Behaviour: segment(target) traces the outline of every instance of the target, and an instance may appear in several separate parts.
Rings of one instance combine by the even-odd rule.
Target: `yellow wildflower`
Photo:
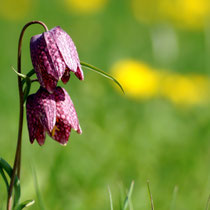
[[[139,21],[144,22],[167,22],[183,27],[192,28],[194,29],[203,27],[206,21],[208,20],[210,12],[210,0],[150,0],[146,1],[142,0],[131,0],[131,4],[134,15]]]
[[[184,26],[191,28],[198,28],[203,27],[203,26],[209,15],[210,9],[210,2],[207,0],[169,0],[162,0],[160,5],[163,12],[166,18],[167,20],[167,18],[176,24],[180,26]]]
[[[192,75],[186,76],[175,74],[176,75],[171,74],[167,74],[162,80],[161,85],[161,94],[165,97],[172,101],[173,103],[181,105],[187,105],[200,104],[206,101],[208,97],[208,93],[209,85],[208,87],[209,80],[203,76],[197,75]]]
[[[158,73],[145,64],[137,61],[131,60],[122,60],[113,65],[111,71],[113,75],[122,85],[125,91],[125,94],[135,98],[150,98],[156,95],[157,95],[159,78]]]
[[[136,99],[149,99],[153,97],[163,97],[169,100],[178,105],[194,105],[201,104],[207,102],[209,98],[208,94],[210,86],[209,85],[209,78],[198,74],[183,75],[176,73],[171,73],[171,74],[166,71],[161,71],[157,69],[154,69],[144,63],[133,60],[122,60],[113,65],[111,69],[111,73],[122,85],[125,91],[126,95]]]
[[[65,0],[66,5],[69,9],[75,13],[84,14],[89,14],[100,11],[102,9],[103,9],[107,2],[107,0],[75,0]]]

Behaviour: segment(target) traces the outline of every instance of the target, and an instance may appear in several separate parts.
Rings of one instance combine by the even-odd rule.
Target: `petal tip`
[[[44,145],[44,141],[38,141],[37,139],[37,141],[39,145],[39,146],[43,146]]]
[[[80,124],[77,130],[76,130],[78,134],[82,134],[82,130],[80,126]]]

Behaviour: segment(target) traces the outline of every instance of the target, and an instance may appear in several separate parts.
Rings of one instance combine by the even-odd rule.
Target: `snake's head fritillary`
[[[72,128],[78,132],[78,133],[82,133],[78,120],[76,111],[70,97],[66,91],[62,87],[57,87],[51,95],[48,91],[41,87],[35,94],[30,95],[27,99],[26,107],[27,113],[27,119],[29,135],[31,143],[33,143],[35,138],[39,144],[42,145],[45,143],[46,131],[50,136],[61,144],[65,145],[68,141],[70,134]]]
[[[62,79],[63,83],[67,83],[70,77],[70,71],[74,72],[77,77],[81,80],[85,79],[84,78],[83,72],[81,68],[80,62],[76,48],[70,36],[63,30],[58,26],[48,31],[43,33],[32,37],[30,43],[31,57],[35,72],[40,83],[42,87],[46,88],[51,94],[55,89],[57,85],[58,80]]]

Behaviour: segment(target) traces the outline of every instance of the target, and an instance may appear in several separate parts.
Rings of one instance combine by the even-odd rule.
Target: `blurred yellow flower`
[[[165,17],[176,23],[177,25],[184,26],[191,28],[198,28],[203,26],[207,20],[209,16],[210,12],[210,4],[209,0],[162,0],[160,6]]]
[[[125,94],[135,98],[149,98],[154,96],[157,95],[159,78],[158,73],[145,64],[137,61],[131,60],[122,60],[113,65],[112,69],[111,67],[111,72],[114,77],[120,82],[123,87],[125,91]]]
[[[107,2],[107,0],[65,0],[66,5],[68,8],[69,9],[75,13],[84,14],[89,14],[100,11],[100,10],[104,8]]]
[[[27,15],[32,5],[32,1],[30,0],[0,0],[0,17],[1,17],[7,20],[13,20],[11,21],[22,19]]]
[[[208,86],[209,81],[206,77],[198,75],[192,75],[186,76],[175,74],[166,74],[162,79],[161,86],[160,90],[162,95],[170,100],[174,103],[181,105],[187,105],[200,104],[204,102],[208,99],[209,85]]]
[[[209,16],[210,12],[210,0],[150,0],[146,1],[142,0],[131,0],[131,4],[134,15],[139,21],[144,22],[170,22],[178,26],[190,28],[199,28],[203,27],[206,21],[208,21]]]
[[[120,82],[124,89],[127,96],[137,99],[149,99],[153,97],[163,97],[169,100],[178,105],[195,105],[205,103],[209,99],[208,95],[210,87],[209,84],[209,78],[198,74],[190,75],[183,75],[175,73],[169,73],[166,71],[161,71],[157,69],[151,68],[150,66],[138,61],[132,60],[121,60],[114,64],[111,70],[111,74]]]

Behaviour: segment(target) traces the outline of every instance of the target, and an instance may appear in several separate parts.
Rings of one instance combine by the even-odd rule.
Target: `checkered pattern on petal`
[[[36,106],[36,98],[35,94],[31,95],[27,98],[26,110],[27,108],[27,121],[29,134],[30,142],[33,143],[35,139],[36,139],[39,144],[42,145],[44,144],[45,140],[45,132],[44,127],[41,123],[39,119],[38,113],[37,113],[35,108]]]
[[[69,81],[70,77],[70,70],[68,69],[67,68],[63,75],[61,79],[64,84],[65,84]]]
[[[41,88],[36,92],[38,93],[30,95],[27,99],[26,107],[27,113],[27,118],[29,135],[31,143],[33,143],[35,138],[37,140],[40,145],[44,144],[45,138],[45,133],[46,131],[51,132],[55,124],[56,118],[56,104],[55,99],[53,94],[49,94],[48,91],[43,88]]]
[[[52,94],[57,85],[58,80],[62,79],[63,83],[67,83],[70,77],[70,71],[74,72],[77,77],[81,80],[85,79],[84,78],[83,72],[81,67],[80,62],[76,48],[70,36],[58,26],[54,28],[49,31],[43,33],[32,37],[30,42],[31,56],[32,62],[39,81],[42,87],[46,88]]]
[[[54,70],[58,76],[58,79],[61,79],[65,71],[66,67],[66,65],[64,61],[62,55],[61,57],[60,51],[59,51],[55,41],[50,31],[46,32],[44,32],[44,37],[46,44],[46,48],[50,56],[49,57],[51,60],[53,67]]]
[[[53,91],[57,85],[57,82],[59,78],[58,74],[56,71],[47,47],[45,39],[43,34],[39,34],[32,37],[30,43],[31,55],[32,63],[34,67],[34,69],[37,75],[37,77],[42,87],[46,88],[49,92],[53,92]]]
[[[79,79],[82,80],[84,79],[83,71],[82,71],[79,58],[76,47],[74,44],[74,43],[70,36],[63,30],[58,26],[49,31],[52,35],[53,36],[57,46],[66,64],[69,69],[74,72]]]
[[[36,110],[39,115],[39,118],[46,130],[51,132],[55,124],[56,120],[56,104],[54,94],[50,94],[43,88],[41,88],[37,91],[36,96]]]
[[[66,144],[70,135],[71,129],[72,128],[78,132],[79,133],[81,133],[82,132],[80,127],[78,119],[77,114],[72,101],[70,97],[67,92],[63,88],[59,87],[57,87],[54,93],[55,97],[56,105],[56,119],[55,130],[53,134],[53,136],[51,132],[51,137],[62,144]]]

